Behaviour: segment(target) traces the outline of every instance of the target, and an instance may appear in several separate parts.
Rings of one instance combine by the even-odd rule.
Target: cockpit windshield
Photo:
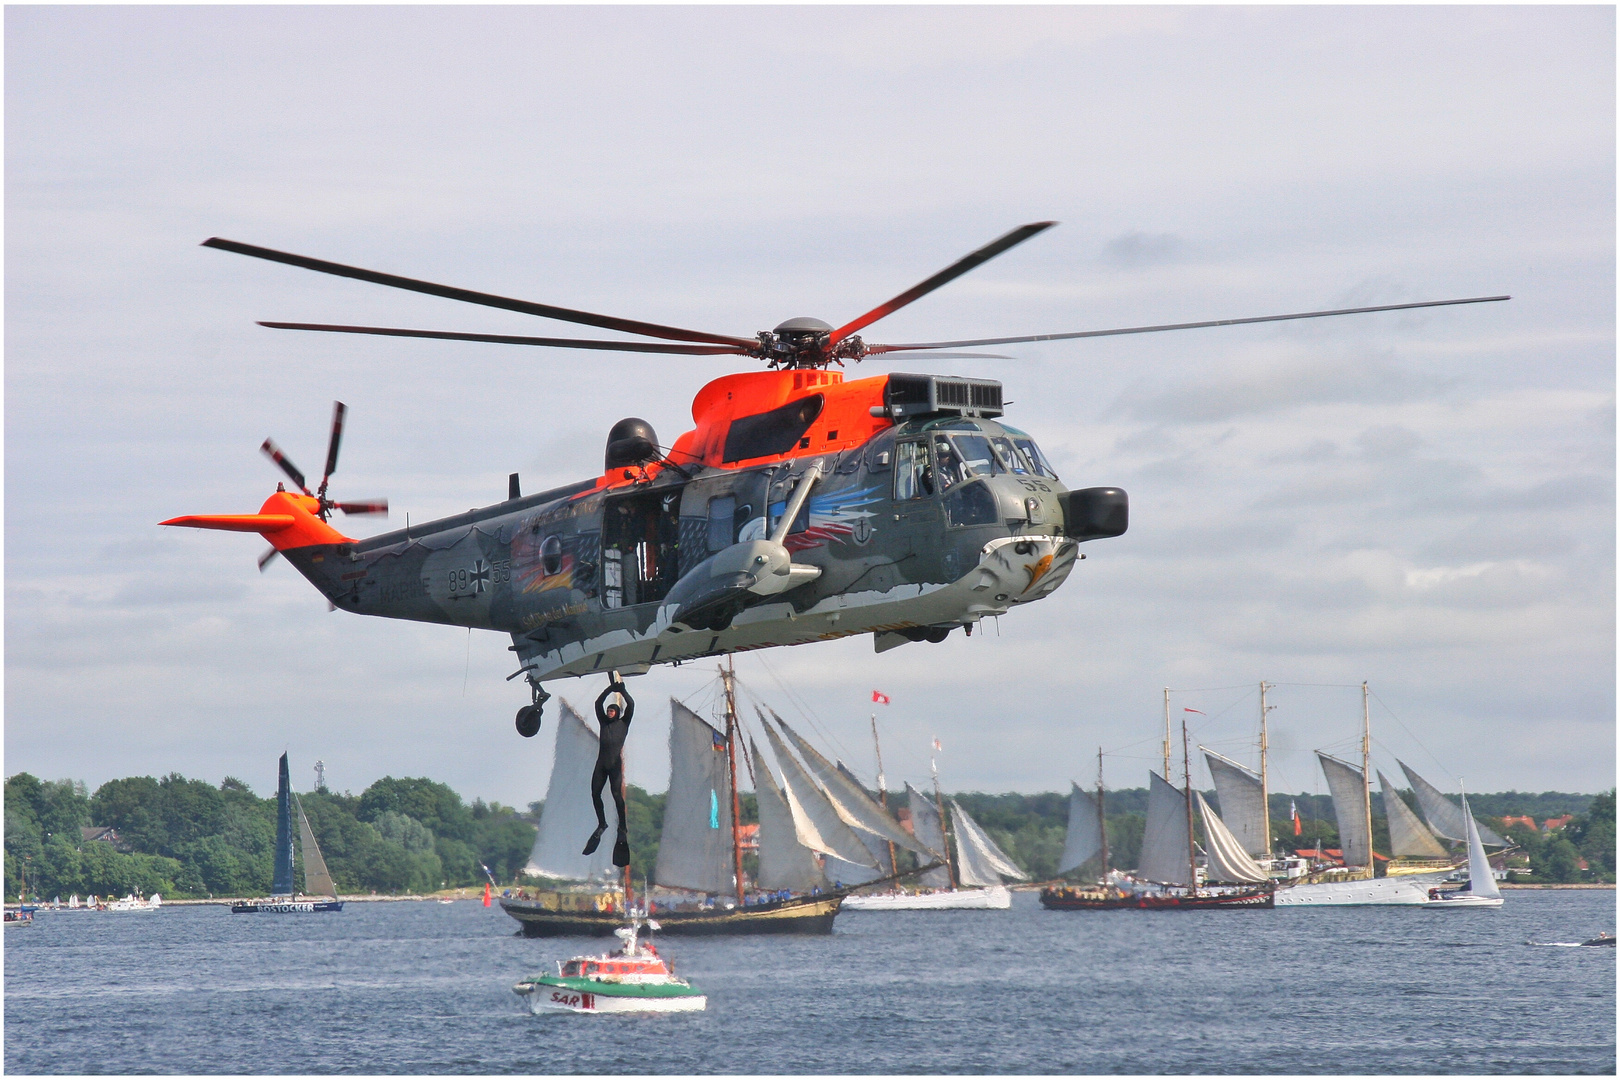
[[[998,444],[1009,441],[1024,460],[1027,466],[1035,473],[1054,480],[1058,479],[1055,470],[1030,436],[1011,428],[1005,428],[1008,438],[996,440]]]

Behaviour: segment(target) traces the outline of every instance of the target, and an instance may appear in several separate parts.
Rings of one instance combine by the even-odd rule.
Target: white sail
[[[825,887],[828,883],[813,853],[798,840],[793,818],[785,796],[769,769],[759,747],[749,741],[754,767],[759,824],[757,885],[766,890],[786,889],[804,893],[816,887]]]
[[[928,851],[858,785],[840,773],[831,763],[778,716],[773,715],[776,722],[792,742],[805,764],[820,782],[838,814],[848,825],[870,832],[899,847],[924,855],[935,854]]]
[[[1469,810],[1465,792],[1462,797],[1465,827],[1468,834],[1469,870],[1469,893],[1476,897],[1489,898],[1499,898],[1500,894],[1485,853],[1479,829]]]
[[[1398,762],[1412,786],[1424,818],[1430,828],[1436,835],[1452,841],[1465,842],[1467,838],[1464,813],[1450,799],[1403,762]],[[1493,846],[1508,846],[1508,842],[1486,826],[1477,825],[1482,841]]]
[[[1150,792],[1142,846],[1136,876],[1152,881],[1180,885],[1194,884],[1186,803],[1184,793],[1170,784],[1156,773],[1150,772]]]
[[[1371,867],[1370,840],[1368,833],[1368,795],[1362,770],[1318,750],[1317,754],[1332,796],[1343,860],[1346,866]]]
[[[907,794],[913,832],[919,842],[933,850],[945,851],[945,840],[942,823],[937,805],[933,798],[916,789],[908,781],[905,786]],[[916,880],[919,887],[933,889],[947,889],[950,885],[950,872],[946,866],[938,866],[917,876]]]
[[[893,850],[888,840],[858,827],[856,833],[869,853],[877,863],[877,876],[889,876],[896,872],[892,860]],[[866,789],[859,779],[841,760],[834,763],[839,773],[862,790],[874,802],[881,806],[878,796]]]
[[[1249,855],[1257,856],[1270,855],[1267,838],[1268,810],[1263,786],[1259,775],[1230,759],[1203,747],[1198,748],[1203,752],[1217,792],[1222,821]]]
[[[582,848],[597,824],[590,793],[590,778],[598,756],[599,737],[565,700],[556,725],[554,760],[536,838],[528,861],[521,873],[530,876],[541,876],[575,881],[604,880],[611,876],[612,837],[617,831],[617,814],[609,793],[604,789],[603,796],[609,831],[594,855],[582,856]]]
[[[732,893],[736,886],[732,808],[725,736],[673,697],[669,742],[671,769],[654,878],[655,884],[718,895]]]
[[[835,808],[787,748],[780,735],[762,718],[761,723],[781,771],[783,790],[793,816],[797,835],[801,843],[812,850],[857,865],[877,869],[859,837],[838,815]]]
[[[1019,868],[994,842],[953,798],[950,802],[955,837],[959,883],[965,887],[982,887],[1000,885],[1002,876],[1028,881],[1029,875]]]
[[[1073,870],[1101,853],[1103,845],[1103,821],[1095,796],[1080,789],[1077,784],[1071,783],[1068,819],[1064,850],[1057,870],[1060,874]]]
[[[293,794],[299,818],[302,855],[304,863],[305,894],[337,897],[337,891],[323,858],[308,820],[301,807],[301,801]]]
[[[1267,875],[1248,853],[1222,819],[1211,810],[1201,792],[1195,794],[1205,833],[1205,848],[1208,860],[1207,877],[1209,881],[1241,883],[1259,883],[1267,880]]]
[[[1377,773],[1391,841],[1391,854],[1398,857],[1405,856],[1432,858],[1444,858],[1447,853],[1417,816],[1405,803],[1380,769]]]

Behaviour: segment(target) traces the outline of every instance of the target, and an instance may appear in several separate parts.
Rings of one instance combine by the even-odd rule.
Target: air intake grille
[[[977,417],[994,417],[1003,414],[1001,383],[995,381],[931,375],[893,374],[889,378],[884,400],[895,419],[932,415],[955,415]]]

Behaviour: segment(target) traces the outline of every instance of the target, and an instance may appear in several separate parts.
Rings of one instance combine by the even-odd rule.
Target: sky
[[[351,407],[335,493],[391,500],[391,520],[353,519],[357,536],[501,500],[514,470],[528,492],[596,475],[609,426],[640,415],[672,444],[701,385],[750,363],[290,333],[256,327],[258,318],[525,334],[573,332],[561,324],[348,281],[198,247],[212,235],[479,290],[745,337],[800,314],[842,323],[1020,223],[1062,224],[865,331],[876,342],[1043,333],[1507,293],[1510,303],[1016,347],[1011,360],[933,360],[925,370],[1002,379],[1011,423],[1035,435],[1069,487],[1123,486],[1132,498],[1129,533],[1092,544],[1063,589],[974,633],[875,654],[869,637],[747,654],[736,661],[746,703],[766,703],[870,778],[874,711],[889,782],[927,783],[933,755],[946,790],[1061,791],[1074,779],[1136,788],[1159,763],[1166,705],[1196,743],[1253,763],[1261,680],[1268,680],[1273,789],[1326,792],[1311,750],[1358,756],[1365,680],[1376,765],[1405,761],[1443,789],[1600,791],[1615,784],[1615,16],[1612,7],[10,7],[5,10],[5,771],[87,781],[172,772],[271,791],[284,750],[302,787],[319,759],[333,788],[358,793],[381,775],[433,777],[472,797],[521,806],[544,796],[556,705],[538,739],[518,738],[512,715],[527,699],[502,635],[338,614],[282,560],[258,572],[259,537],[157,528],[175,514],[254,512],[280,476],[257,448],[268,434],[307,470],[319,466],[334,398]],[[715,665],[702,662],[637,678],[629,780],[665,788],[668,697],[715,708]],[[585,709],[600,679],[550,687]]]

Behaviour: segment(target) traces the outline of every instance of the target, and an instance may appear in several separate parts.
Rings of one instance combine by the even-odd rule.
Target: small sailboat
[[[232,904],[231,913],[297,914],[341,911],[343,906],[307,819],[295,794],[290,787],[287,754],[282,754],[279,765],[277,833],[272,896],[266,900],[248,901]],[[298,820],[307,895],[311,897],[330,897],[330,899],[299,899],[295,892],[295,869],[292,818],[295,811]]]
[[[1467,834],[1469,882],[1465,888],[1452,890],[1437,887],[1429,889],[1428,900],[1423,906],[1427,909],[1472,907],[1500,907],[1504,903],[1487,859],[1478,827],[1469,811],[1465,791],[1462,795],[1462,811],[1464,818],[1464,830]]]
[[[672,965],[659,953],[650,939],[641,943],[638,933],[644,924],[650,931],[659,929],[659,924],[633,911],[628,925],[614,930],[624,943],[619,952],[585,956],[557,962],[557,973],[534,975],[515,984],[512,991],[525,1001],[531,1012],[614,1013],[703,1011],[706,1007],[706,995],[675,975]]]

